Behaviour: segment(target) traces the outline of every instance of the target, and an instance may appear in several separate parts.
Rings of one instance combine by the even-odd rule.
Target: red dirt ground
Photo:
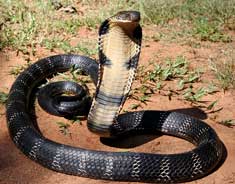
[[[187,114],[190,114],[205,121],[214,128],[225,145],[227,152],[227,157],[224,163],[213,173],[201,179],[188,183],[195,184],[230,184],[235,183],[235,129],[226,127],[217,123],[219,120],[235,119],[235,91],[230,90],[225,93],[219,92],[206,98],[211,101],[219,99],[218,107],[224,107],[221,111],[211,114],[207,114],[201,110],[193,107],[188,103],[173,97],[169,102],[168,97],[157,94],[153,96],[148,104],[144,109],[159,110],[177,110]],[[98,150],[127,151],[136,151],[156,153],[171,153],[182,152],[194,148],[191,144],[180,139],[167,136],[155,137],[157,136],[138,136],[123,140],[118,143],[119,147],[115,147],[107,145],[101,143],[99,137],[92,134],[87,130],[85,122],[82,122],[82,125],[73,125],[71,129],[71,137],[62,135],[59,131],[58,125],[55,122],[61,121],[66,122],[63,118],[54,117],[44,112],[41,108],[37,106],[36,111],[40,128],[45,136],[55,141],[62,143],[85,148]],[[12,184],[16,183],[23,184],[33,183],[38,184],[50,184],[54,183],[61,184],[76,184],[80,183],[95,184],[108,183],[112,184],[117,183],[131,183],[129,182],[116,182],[97,180],[61,174],[47,169],[35,163],[22,154],[15,146],[12,142],[9,136],[6,125],[5,110],[4,106],[0,104],[0,121],[1,125],[0,132],[0,184]],[[222,44],[215,44],[205,43],[206,46],[199,48],[192,48],[186,45],[180,45],[175,43],[161,42],[149,42],[144,42],[140,62],[140,64],[145,64],[147,60],[157,54],[160,60],[167,57],[175,57],[178,55],[184,55],[191,63],[193,67],[202,66],[208,66],[208,58],[216,55],[225,46]],[[22,56],[16,56],[16,52],[7,51],[0,53],[0,90],[7,92],[15,79],[9,72],[11,67],[25,62]],[[34,60],[54,54],[43,49],[39,49]],[[211,79],[211,74],[208,73],[202,77],[206,79]],[[131,104],[131,99],[126,103],[124,108]]]

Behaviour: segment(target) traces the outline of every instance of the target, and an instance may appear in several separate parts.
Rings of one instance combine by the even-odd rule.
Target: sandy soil
[[[105,141],[101,142],[99,138],[88,131],[85,123],[73,125],[71,129],[71,136],[65,136],[60,133],[58,126],[55,122],[61,121],[65,122],[65,119],[52,116],[47,114],[37,105],[36,110],[38,118],[38,124],[43,134],[47,137],[55,141],[62,143],[85,148],[98,150],[127,151],[136,151],[156,153],[172,153],[181,152],[192,149],[193,145],[180,139],[167,136],[136,136],[121,140],[113,144]],[[219,99],[218,107],[224,107],[221,111],[212,114],[208,114],[184,101],[174,98],[170,102],[166,96],[155,94],[144,109],[159,110],[176,110],[196,117],[202,119],[214,128],[223,142],[227,150],[227,157],[222,165],[216,171],[205,177],[196,181],[190,182],[192,184],[228,184],[235,183],[235,129],[226,127],[217,123],[220,120],[231,119],[235,119],[235,108],[234,110],[235,98],[235,91],[228,91],[225,93],[219,92],[213,95],[206,97],[209,100]],[[56,183],[61,184],[72,184],[85,183],[90,184],[113,183],[123,183],[121,182],[114,182],[90,179],[61,174],[47,169],[33,162],[23,155],[15,146],[12,142],[7,131],[4,106],[0,106],[0,121],[1,125],[0,132],[0,184],[11,184],[15,183],[24,184],[30,183],[41,184],[47,183],[48,184]],[[193,66],[208,66],[207,62],[209,57],[213,56],[221,50],[224,46],[223,44],[213,44],[205,43],[206,46],[201,48],[192,48],[186,45],[180,45],[175,43],[163,42],[149,42],[144,42],[140,62],[140,64],[145,64],[147,60],[157,54],[158,58],[162,59],[166,57],[174,57],[178,55],[183,55],[187,57]],[[0,54],[0,90],[7,92],[15,79],[9,72],[12,66],[25,63],[23,56],[17,56],[15,52],[5,51]],[[42,49],[38,49],[36,57],[33,57],[33,60],[54,54]],[[208,73],[203,76],[204,79],[210,78],[212,74]],[[126,102],[124,109],[130,104],[131,100]]]

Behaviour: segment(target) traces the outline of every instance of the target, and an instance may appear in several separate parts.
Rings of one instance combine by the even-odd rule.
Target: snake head
[[[140,19],[140,12],[136,11],[121,11],[119,12],[113,16],[111,18],[110,16],[110,20],[111,22],[122,23],[139,23]]]
[[[104,21],[101,25],[99,29],[99,36],[102,35],[106,34],[112,27],[118,26],[123,29],[126,33],[126,34],[132,36],[130,37],[134,37],[132,35],[136,29],[136,28],[140,28],[138,29],[139,31],[137,32],[141,32],[140,24],[139,23],[141,18],[140,16],[140,12],[136,11],[131,11],[121,11],[110,17]],[[142,34],[142,33],[138,33],[140,36],[141,38]]]
[[[129,37],[135,40],[136,37],[140,38],[142,37],[142,33],[141,28],[139,23],[140,23],[141,16],[140,18],[140,12],[136,11],[121,11],[119,12],[107,19],[106,20],[100,28],[104,30],[105,33],[109,28],[117,26],[121,28]],[[104,25],[108,25],[106,29],[103,29],[106,26],[102,26]],[[137,33],[137,37],[136,35]]]

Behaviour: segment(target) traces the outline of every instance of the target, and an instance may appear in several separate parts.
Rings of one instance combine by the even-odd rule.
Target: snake
[[[223,145],[213,128],[206,123],[191,116],[174,111],[147,110],[119,113],[127,97],[134,79],[141,49],[142,31],[139,11],[129,11],[122,11],[106,19],[99,28],[99,62],[86,56],[71,54],[62,54],[50,56],[39,60],[27,68],[17,77],[10,90],[6,106],[6,112],[7,124],[10,136],[15,145],[30,159],[51,170],[67,174],[96,179],[120,181],[130,181],[160,183],[177,183],[195,180],[211,173],[220,163],[223,153]],[[78,113],[87,115],[87,126],[90,131],[103,137],[117,139],[121,136],[133,132],[137,134],[147,133],[154,134],[164,134],[181,138],[191,142],[195,147],[191,150],[182,153],[164,154],[137,152],[116,152],[88,149],[66,145],[45,138],[37,125],[37,120],[34,114],[35,96],[38,96],[39,104],[49,113],[61,116],[72,116]],[[41,88],[40,87],[47,78],[55,75],[59,72],[68,72],[72,68],[78,69],[89,76],[96,86],[96,91],[92,99],[81,87],[70,81],[64,82],[51,83]],[[73,92],[74,96],[63,97],[61,94],[67,91]]]

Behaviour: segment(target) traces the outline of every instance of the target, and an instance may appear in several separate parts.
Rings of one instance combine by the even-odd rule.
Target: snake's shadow
[[[147,143],[154,140],[163,135],[162,133],[158,132],[149,132],[141,134],[140,132],[136,133],[134,130],[133,132],[129,132],[120,136],[117,138],[100,138],[101,143],[108,146],[118,148],[133,148]],[[198,119],[203,120],[207,118],[207,114],[199,108],[193,107],[194,108],[190,108],[178,109],[170,110],[170,112],[176,112],[192,116]]]
[[[155,139],[161,136],[162,134],[158,133],[160,134],[155,135],[143,134],[139,135],[133,132],[129,133],[131,134],[121,136],[117,139],[113,139],[101,137],[100,140],[103,144],[111,147],[120,148],[124,148],[128,149],[129,148],[133,148],[142,145]]]

